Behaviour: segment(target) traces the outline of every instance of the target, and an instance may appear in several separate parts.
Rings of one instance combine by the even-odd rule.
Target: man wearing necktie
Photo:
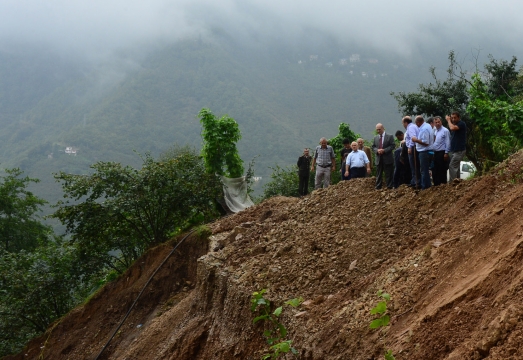
[[[392,189],[393,187],[393,174],[394,166],[393,151],[395,147],[395,144],[393,135],[386,134],[383,125],[379,122],[376,126],[377,135],[374,139],[372,149],[375,155],[376,173],[376,189],[381,189],[383,181],[383,172],[385,175],[387,188]]]

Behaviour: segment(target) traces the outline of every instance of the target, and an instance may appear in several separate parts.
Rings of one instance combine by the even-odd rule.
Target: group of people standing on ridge
[[[405,133],[399,130],[394,135],[401,144],[397,149],[393,134],[387,134],[382,124],[378,123],[376,127],[376,135],[373,140],[372,148],[364,145],[364,140],[360,138],[351,143],[347,138],[343,142],[344,148],[340,151],[341,163],[341,179],[346,180],[370,176],[374,154],[376,173],[375,189],[381,189],[384,183],[388,189],[396,188],[403,184],[418,189],[424,190],[434,185],[447,184],[447,170],[450,182],[459,177],[460,163],[466,154],[466,124],[461,120],[459,112],[455,111],[446,116],[449,128],[444,127],[441,116],[432,117],[426,120],[420,115],[415,117],[414,122],[410,116],[403,117],[402,124],[405,129]],[[309,173],[316,171],[315,180],[315,189],[330,186],[331,172],[336,171],[336,156],[333,149],[327,142],[326,138],[320,138],[320,144],[316,147],[313,157],[309,153],[309,149],[304,149],[303,155],[298,159],[299,189],[300,197],[308,194]]]

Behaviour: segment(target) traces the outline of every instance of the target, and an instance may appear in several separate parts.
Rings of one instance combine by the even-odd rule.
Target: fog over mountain
[[[5,0],[0,3],[0,41],[3,49],[14,43],[33,43],[46,44],[60,50],[64,54],[80,54],[96,60],[105,55],[126,49],[149,48],[190,36],[205,36],[217,28],[251,43],[272,40],[291,42],[307,36],[312,29],[334,37],[342,44],[347,43],[415,58],[420,51],[443,55],[453,48],[464,58],[473,50],[481,47],[483,53],[495,53],[498,58],[521,54],[523,45],[520,40],[523,29],[519,16],[523,11],[523,2],[514,0],[486,1],[463,0],[459,1],[445,0],[430,2],[408,0],[390,1],[378,0],[349,2],[340,0],[322,2],[307,0],[298,1],[256,0],[153,0],[75,1],[49,0],[44,2],[33,0]]]
[[[393,132],[402,125],[391,91],[414,91],[418,84],[430,81],[428,70],[432,64],[444,78],[449,50],[454,50],[458,61],[465,70],[481,69],[489,54],[498,59],[521,58],[523,26],[518,16],[523,12],[523,2],[503,0],[416,2],[411,0],[379,1],[243,0],[156,0],[70,1],[2,0],[0,4],[0,162],[3,166],[20,166],[31,175],[42,179],[42,188],[50,186],[52,171],[83,173],[94,161],[107,160],[131,163],[136,156],[132,151],[160,153],[174,143],[199,146],[201,128],[195,116],[202,107],[209,107],[218,115],[229,114],[239,122],[243,136],[238,148],[246,162],[258,155],[257,174],[269,178],[271,164],[290,165],[304,146],[313,146],[321,136],[335,137],[340,122],[348,122],[353,130],[370,140],[376,122],[381,122]],[[65,156],[64,149],[72,146],[81,148],[78,157]]]

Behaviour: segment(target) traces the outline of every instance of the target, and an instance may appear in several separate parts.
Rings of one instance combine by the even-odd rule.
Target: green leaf
[[[379,318],[372,321],[369,326],[371,329],[375,329],[380,327],[383,326],[383,322],[381,318]]]
[[[385,354],[384,357],[385,355],[385,360],[395,360],[395,357],[393,355],[392,350],[388,350]]]
[[[256,317],[253,319],[253,323],[255,323],[261,320],[266,320],[270,318],[270,316],[268,315],[263,315]]]
[[[385,301],[381,301],[383,302],[379,302],[372,310],[371,308],[371,314],[382,314],[386,312],[387,310],[387,305]]]
[[[381,296],[383,298],[389,301],[390,301],[391,297],[390,298],[390,294],[386,293],[382,293]]]
[[[282,311],[283,308],[281,306],[277,308],[273,313],[275,316],[279,317],[281,315]]]
[[[287,334],[287,330],[283,324],[279,323],[278,322],[278,326],[280,334],[280,338],[284,338]]]
[[[293,307],[297,307],[303,303],[304,299],[301,297],[297,298],[295,298],[287,301],[287,302],[284,303]]]

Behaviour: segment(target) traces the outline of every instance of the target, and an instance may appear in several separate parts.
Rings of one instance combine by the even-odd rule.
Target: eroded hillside
[[[523,203],[523,156],[520,152],[500,166],[493,175],[434,188],[418,193],[408,188],[374,191],[373,179],[357,179],[315,192],[307,198],[274,198],[243,212],[210,224],[213,234],[209,239],[191,235],[161,269],[100,359],[258,359],[268,348],[262,336],[262,325],[253,325],[249,299],[253,291],[268,288],[268,296],[276,305],[300,295],[307,301],[296,309],[285,309],[282,317],[301,359],[383,359],[383,349],[391,349],[397,359],[523,359],[522,290],[523,220],[520,216]],[[150,275],[172,249],[172,244],[165,244],[150,251],[114,283],[108,285],[88,302],[57,322],[45,335],[32,341],[16,359],[94,359],[118,324]],[[392,295],[388,308],[392,324],[380,330],[369,330],[370,310],[379,300],[375,293],[381,289]]]

